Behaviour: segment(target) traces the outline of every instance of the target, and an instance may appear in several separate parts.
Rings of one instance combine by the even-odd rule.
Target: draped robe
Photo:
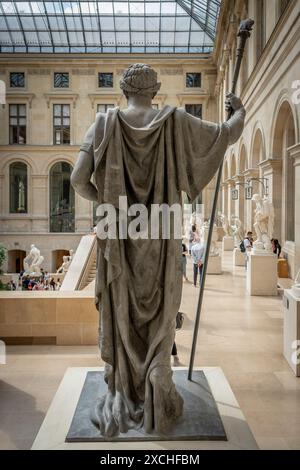
[[[105,379],[108,385],[107,393],[95,405],[91,418],[105,436],[110,436],[143,426],[146,432],[165,433],[172,422],[181,415],[183,403],[173,383],[170,356],[175,334],[175,319],[180,305],[182,284],[181,259],[181,240],[175,239],[171,228],[171,239],[134,239],[97,240],[96,304],[100,314],[99,340],[101,356],[105,364]],[[94,179],[98,192],[98,203],[110,203],[118,210],[119,196],[127,196],[129,205],[142,202],[151,212],[151,204],[168,204],[181,203],[181,192],[185,191],[192,201],[209,182],[216,172],[227,148],[229,137],[229,126],[225,123],[221,125],[206,122],[190,115],[182,109],[165,106],[146,127],[138,128],[132,127],[118,108],[109,109],[107,114],[98,113],[95,121],[93,142],[84,142],[81,148],[94,154]]]

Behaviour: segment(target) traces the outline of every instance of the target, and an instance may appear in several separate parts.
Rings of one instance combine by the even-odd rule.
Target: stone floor
[[[200,327],[195,365],[200,366],[221,366],[237,398],[260,448],[267,449],[300,449],[300,379],[295,378],[282,355],[282,327],[283,323],[281,298],[251,297],[245,292],[245,269],[240,267],[232,270],[232,253],[225,253],[223,260],[224,273],[220,276],[208,275],[204,307]],[[9,346],[6,365],[0,365],[0,449],[29,449],[41,424],[66,369],[71,366],[101,366],[97,347],[19,346]],[[199,289],[188,283],[184,283],[184,291],[181,309],[186,315],[183,329],[177,333],[176,337],[181,365],[188,365],[192,336],[193,322]],[[189,277],[191,277],[191,266],[189,261]]]

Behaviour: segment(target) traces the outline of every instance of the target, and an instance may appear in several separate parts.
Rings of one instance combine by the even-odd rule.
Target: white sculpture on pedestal
[[[244,229],[243,224],[240,219],[236,216],[231,217],[234,219],[235,224],[233,230],[233,235],[235,239],[235,244],[237,245],[242,241],[244,240]]]
[[[300,298],[300,269],[299,269],[294,281],[294,283],[292,287],[292,291],[297,298]]]
[[[63,256],[63,262],[61,266],[57,269],[56,273],[66,273],[68,270],[70,265],[73,258],[73,250],[69,250],[69,255],[67,255]]]
[[[223,212],[220,217],[222,224],[223,229],[226,237],[232,237],[233,233],[233,231],[231,225],[230,226],[228,218]]]
[[[217,229],[217,225],[215,224],[214,223],[212,237],[209,256],[219,256],[219,251],[217,246],[218,234]],[[207,241],[209,229],[209,222],[205,221],[202,226],[201,228],[200,235],[200,239],[202,244],[205,244]]]
[[[252,201],[256,203],[256,207],[254,217],[254,228],[256,233],[257,239],[253,245],[254,252],[265,252],[272,253],[272,249],[271,238],[273,237],[274,223],[274,209],[273,205],[266,196],[263,198],[258,194],[253,194]]]
[[[31,244],[31,248],[29,254],[24,258],[23,262],[24,270],[24,274],[38,275],[42,274],[40,269],[41,265],[44,260],[44,257],[40,255],[40,250],[33,244]]]

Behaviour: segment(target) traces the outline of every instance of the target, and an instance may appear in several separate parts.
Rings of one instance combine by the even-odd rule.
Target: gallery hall
[[[185,453],[206,450],[300,450],[300,0],[218,0],[50,1],[0,1],[0,450],[96,450],[100,452],[140,451]]]

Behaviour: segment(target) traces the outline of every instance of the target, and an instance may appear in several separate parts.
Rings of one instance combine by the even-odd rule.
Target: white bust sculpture
[[[37,275],[41,274],[41,270],[40,269],[41,265],[44,260],[44,257],[40,255],[40,250],[33,244],[31,244],[31,248],[29,253],[24,259],[23,263],[25,274]]]
[[[253,245],[254,251],[261,251],[272,252],[272,248],[271,239],[273,237],[274,223],[274,209],[273,205],[266,196],[262,198],[259,194],[253,194],[252,200],[256,205],[254,217],[254,228],[256,233],[257,239]]]

